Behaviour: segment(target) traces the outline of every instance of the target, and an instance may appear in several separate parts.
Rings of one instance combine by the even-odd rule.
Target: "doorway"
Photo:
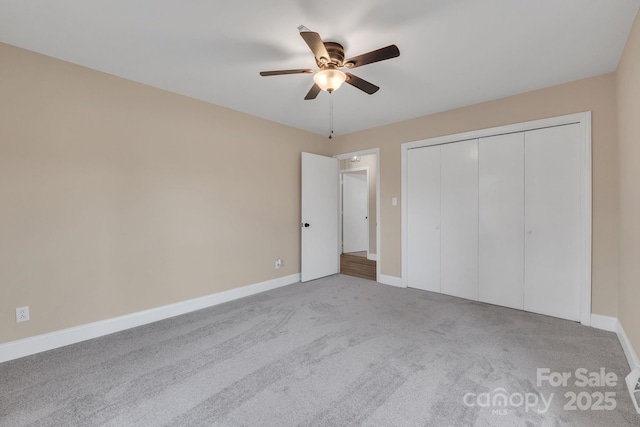
[[[379,207],[379,164],[378,149],[359,152],[349,153],[335,156],[340,162],[340,219],[339,223],[340,251],[340,273],[377,281],[379,273],[379,243],[378,229]]]

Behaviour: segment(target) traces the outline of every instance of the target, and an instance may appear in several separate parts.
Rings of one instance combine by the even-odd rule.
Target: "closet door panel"
[[[407,193],[408,223],[407,286],[440,293],[440,146],[434,146],[408,150],[408,184]]]
[[[579,125],[574,124],[525,132],[525,257],[525,310],[572,320],[580,320],[580,213],[581,153]]]
[[[447,294],[474,300],[478,300],[478,140],[469,140],[441,146],[441,292]]]
[[[479,301],[519,309],[523,309],[524,265],[524,133],[515,133],[479,139]]]

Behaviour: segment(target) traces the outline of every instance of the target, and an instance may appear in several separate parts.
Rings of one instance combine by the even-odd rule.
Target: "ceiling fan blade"
[[[307,44],[313,53],[315,57],[318,62],[325,63],[329,61],[330,57],[328,52],[321,38],[318,33],[310,31],[301,31],[300,34]],[[321,59],[324,58],[324,61]]]
[[[286,70],[268,71],[264,71],[260,72],[260,75],[263,76],[284,75],[285,74],[305,74],[312,73],[315,71],[312,69],[293,69],[291,70]]]
[[[380,88],[377,86],[350,73],[346,73],[347,78],[345,82],[365,92],[370,95],[371,95],[378,91]]]
[[[365,65],[397,57],[400,55],[399,48],[395,45],[391,45],[386,47],[375,50],[358,56],[350,58],[344,61],[345,66],[348,68],[354,68]]]
[[[307,100],[311,100],[315,99],[321,90],[321,88],[316,84],[314,84],[307,94],[304,99]]]

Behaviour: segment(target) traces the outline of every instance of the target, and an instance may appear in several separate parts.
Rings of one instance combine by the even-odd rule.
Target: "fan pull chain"
[[[332,136],[334,132],[333,117],[333,97],[332,93],[329,93],[330,101],[330,112],[329,117],[330,121],[329,126],[330,124],[330,132],[329,139],[332,139]]]

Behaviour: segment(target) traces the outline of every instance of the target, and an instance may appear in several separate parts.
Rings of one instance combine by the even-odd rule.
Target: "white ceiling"
[[[0,41],[132,80],[326,136],[329,130],[329,94],[322,92],[313,102],[302,99],[312,85],[312,74],[259,77],[259,71],[295,68],[317,68],[312,54],[298,33],[297,26],[302,24],[321,35],[325,41],[342,42],[349,57],[392,44],[399,46],[401,57],[353,69],[353,73],[381,87],[379,92],[370,96],[346,84],[333,94],[335,131],[338,135],[609,72],[615,70],[639,5],[640,0],[374,0],[364,1],[314,0],[0,0]]]

